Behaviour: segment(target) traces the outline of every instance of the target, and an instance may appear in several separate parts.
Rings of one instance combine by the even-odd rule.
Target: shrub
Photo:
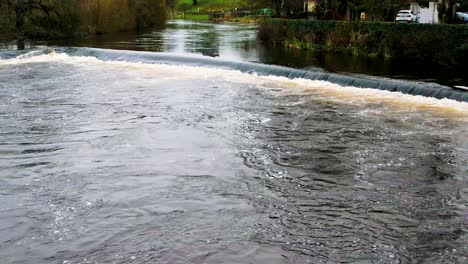
[[[272,41],[294,47],[320,49],[335,52],[343,52],[351,54],[375,55],[394,58],[403,57],[449,65],[464,66],[468,53],[468,27],[457,25],[443,25],[415,24],[380,22],[358,22],[338,21],[269,19],[261,23],[259,37],[263,40],[268,42]]]

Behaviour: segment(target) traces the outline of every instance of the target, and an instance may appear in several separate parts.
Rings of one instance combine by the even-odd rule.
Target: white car
[[[395,21],[398,22],[417,22],[417,15],[415,14],[410,10],[400,10],[397,15]]]

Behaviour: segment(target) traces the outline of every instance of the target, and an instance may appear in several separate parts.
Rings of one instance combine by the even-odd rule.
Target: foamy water
[[[93,57],[82,57],[76,56],[72,57],[64,53],[60,53],[40,54],[42,51],[33,51],[13,59],[0,61],[0,65],[22,64],[48,62],[66,63],[86,67],[92,66],[95,67],[105,66],[114,68],[115,70],[128,69],[139,70],[139,74],[150,74],[153,72],[164,75],[165,78],[182,79],[201,78],[205,79],[218,78],[222,76],[223,80],[263,86],[275,85],[285,89],[294,89],[298,91],[319,94],[330,100],[334,100],[341,103],[348,103],[356,105],[370,103],[383,103],[394,106],[429,111],[435,114],[447,114],[464,121],[468,116],[468,103],[455,101],[450,99],[439,99],[422,96],[409,95],[398,92],[385,91],[369,88],[361,88],[349,86],[344,86],[325,81],[316,81],[299,78],[290,79],[285,77],[271,76],[259,76],[254,73],[248,74],[237,71],[228,70],[205,67],[197,67],[181,65],[151,64],[133,62],[111,61],[102,61]],[[196,58],[199,56],[192,56]]]

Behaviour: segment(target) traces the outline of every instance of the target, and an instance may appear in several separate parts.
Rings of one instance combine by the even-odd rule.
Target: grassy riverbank
[[[236,9],[250,9],[271,8],[272,6],[271,0],[258,0],[254,1],[248,0],[198,0],[197,5],[193,5],[193,0],[176,0],[176,10],[181,11],[184,9],[188,9],[185,11],[194,12],[201,12],[226,11]]]
[[[218,20],[220,22],[231,22],[235,23],[252,24],[258,24],[262,21],[265,20],[265,17],[259,16],[254,16],[236,17],[234,18],[232,17],[227,16],[223,18]],[[186,13],[185,18],[183,14],[176,14],[174,18],[178,20],[188,20],[200,22],[210,22],[209,17],[207,14],[199,14],[201,15],[193,14],[187,14]]]
[[[209,21],[208,13],[225,12],[225,16],[216,20],[219,21],[233,22],[246,23],[256,23],[263,18],[258,15],[251,15],[243,17],[237,17],[231,16],[231,10],[243,10],[254,11],[254,13],[259,14],[260,10],[264,8],[272,8],[272,4],[271,0],[257,0],[253,1],[247,0],[198,0],[198,5],[193,5],[193,0],[176,0],[173,14],[171,11],[170,18],[191,20],[196,21]]]
[[[261,22],[259,34],[260,38],[265,41],[282,45],[292,48],[318,50],[357,55],[379,56],[389,58],[396,58],[403,57],[447,65],[466,67],[466,62],[468,58],[468,27],[455,25],[441,25],[394,23],[366,22],[325,21],[313,20],[292,20],[271,19]]]

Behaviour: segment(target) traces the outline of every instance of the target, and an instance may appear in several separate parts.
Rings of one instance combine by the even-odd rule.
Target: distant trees
[[[162,26],[165,20],[166,14],[166,0],[125,0],[128,1],[127,6],[129,7],[129,11],[132,12],[132,11],[136,12],[135,17],[137,29],[141,29],[147,27]]]
[[[396,14],[407,1],[403,0],[363,0],[364,9],[369,15],[373,20],[382,21],[390,21],[394,20]]]
[[[367,19],[377,21],[393,21],[397,12],[404,8],[408,8],[410,1],[406,0],[316,0],[314,10],[309,14],[318,19],[329,20],[359,20],[361,12],[365,12]],[[288,0],[271,0],[271,4],[278,16],[291,17],[298,17],[290,14],[304,11],[304,1]],[[462,3],[458,9],[468,10],[468,0],[443,0],[439,7],[439,14],[445,23],[451,23],[455,14],[457,3]],[[435,0],[418,0],[417,2],[422,6],[428,6],[428,3]]]
[[[283,0],[272,0],[272,3],[277,15],[280,15],[280,10],[281,12]]]
[[[463,0],[460,4],[459,8],[457,9],[461,12],[468,12],[468,0]]]
[[[172,12],[173,19],[175,19],[175,7],[176,3],[175,2],[177,1],[173,0],[167,0],[167,4],[170,9],[171,9],[171,14]]]
[[[9,9],[5,1],[0,0],[0,39],[4,39],[11,36],[13,34],[15,25],[14,24],[14,18]]]
[[[0,0],[0,34],[5,33],[1,31],[8,31],[15,34],[20,38],[24,35],[28,37],[55,37],[75,35],[84,32],[94,33],[138,29],[163,25],[166,15],[166,0],[48,0]]]
[[[304,1],[302,0],[271,0],[277,15],[282,15],[289,16],[293,13],[295,13],[302,12],[304,7]]]
[[[178,8],[180,10],[183,12],[183,18],[185,19],[186,12],[191,8],[189,4],[185,3],[183,3],[179,5]]]
[[[313,14],[316,18],[328,20],[332,19],[337,20],[358,20],[361,12],[365,12],[368,19],[378,21],[393,21],[397,12],[401,9],[409,7],[409,1],[405,0],[318,0]],[[442,21],[446,23],[452,23],[455,13],[456,4],[457,4],[468,0],[443,0],[439,5],[439,15]],[[419,0],[418,3],[423,6],[428,6],[428,3],[432,0]]]
[[[0,4],[6,9],[6,13],[9,13],[14,19],[15,28],[18,33],[23,33],[26,22],[28,22],[31,30],[42,30],[66,32],[70,30],[73,30],[78,26],[79,22],[77,11],[79,6],[77,1],[44,0],[0,0]]]
[[[458,3],[462,4],[465,1],[459,0],[443,0],[439,3],[438,7],[439,19],[444,22],[447,23],[452,23],[454,22],[457,4]]]

